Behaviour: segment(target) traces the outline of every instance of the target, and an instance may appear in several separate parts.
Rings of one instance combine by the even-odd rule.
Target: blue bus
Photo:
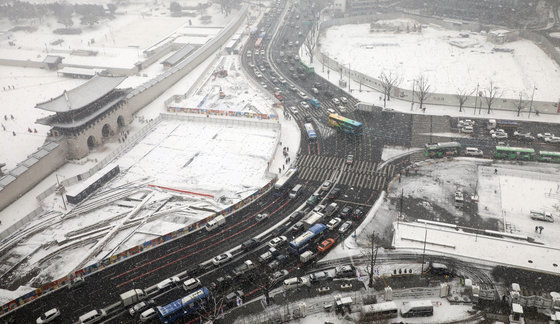
[[[346,133],[356,135],[362,135],[363,131],[362,123],[350,119],[333,113],[329,115],[328,121],[328,125],[334,128],[340,129]]]
[[[200,304],[205,302],[206,298],[209,296],[209,292],[206,287],[202,287],[202,288],[187,295],[182,298],[175,301],[167,305],[163,306],[158,306],[157,309],[158,316],[162,323],[174,323],[176,320],[185,316],[193,314],[196,310],[200,308]]]
[[[321,238],[323,233],[327,227],[323,224],[319,223],[314,225],[307,231],[296,238],[289,243],[289,251],[294,254],[298,255],[304,252],[310,248],[310,245],[314,244],[317,240]]]
[[[317,137],[317,136],[312,124],[310,123],[305,123],[304,125],[309,141],[312,142],[316,141]]]

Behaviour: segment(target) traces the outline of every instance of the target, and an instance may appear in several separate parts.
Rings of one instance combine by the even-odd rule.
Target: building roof
[[[184,46],[174,54],[165,60],[162,64],[167,65],[173,66],[179,62],[191,53],[195,48],[195,47],[189,44],[188,44]]]
[[[59,96],[48,101],[36,105],[37,108],[53,112],[68,112],[74,110],[78,110],[87,106],[110,92],[123,81],[128,77],[124,76],[105,76],[97,75],[83,84],[69,91],[65,91]]]

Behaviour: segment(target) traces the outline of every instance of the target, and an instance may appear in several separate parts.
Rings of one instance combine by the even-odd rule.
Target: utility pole
[[[413,109],[414,104],[415,88],[415,80],[413,80],[412,95],[411,108],[411,112]]]
[[[475,101],[474,114],[476,114],[477,105],[478,105],[479,88],[479,84],[477,81],[477,86],[475,96]]]
[[[401,190],[400,207],[399,216],[397,220],[397,228],[398,230],[400,220],[402,216],[403,203],[404,189],[403,187]]]
[[[427,233],[427,225],[425,222],[425,234],[423,250],[422,258],[421,273],[421,277],[423,274],[424,265],[425,259],[425,251],[426,247]]]
[[[348,76],[349,80],[348,78],[348,92],[351,93],[350,85],[351,75],[350,63],[349,62]]]
[[[535,90],[537,89],[534,85],[531,98],[530,107],[528,115],[528,117],[529,119],[531,114],[532,108],[532,107],[534,96]]]

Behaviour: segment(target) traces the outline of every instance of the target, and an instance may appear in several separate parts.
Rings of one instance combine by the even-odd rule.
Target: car
[[[325,209],[326,205],[321,204],[316,206],[315,206],[312,211],[318,213],[322,212]]]
[[[551,133],[538,133],[537,136],[537,138],[542,139],[544,140],[545,138],[550,137],[554,137],[555,135]]]
[[[325,180],[322,185],[321,188],[322,191],[328,191],[332,185],[334,183],[330,180]]]
[[[325,240],[318,245],[317,250],[322,253],[326,252],[328,250],[333,246],[335,242],[334,239],[330,238],[329,238]]]
[[[342,113],[348,112],[347,111],[347,110],[345,106],[340,105],[336,107],[338,108],[337,109]]]
[[[302,99],[307,100],[308,98],[308,97],[304,92],[300,91],[298,91],[298,96]]]
[[[364,211],[362,207],[358,207],[353,211],[352,216],[352,218],[358,219],[360,218],[364,215]]]
[[[264,66],[265,65],[261,65],[260,64],[259,69],[264,72],[266,69]]]
[[[254,68],[255,67],[254,63],[250,62],[248,64],[249,67]]]
[[[491,138],[502,139],[506,139],[508,138],[508,134],[504,132],[496,132],[491,135],[493,137]]]
[[[180,281],[179,277],[176,276],[165,279],[157,284],[157,288],[158,290],[162,290],[170,287],[179,283],[180,283]]]
[[[333,279],[330,274],[326,271],[318,271],[320,272],[313,273],[308,276],[311,283],[314,283],[322,281],[332,280]]]
[[[262,254],[258,257],[258,261],[261,263],[266,263],[268,262],[277,255],[279,254],[278,250],[275,248],[270,248],[268,251]]]
[[[256,77],[258,78],[262,78],[263,77],[262,73],[261,73],[257,71],[255,74]]]
[[[212,263],[216,266],[218,266],[225,263],[229,261],[233,258],[232,254],[228,252],[224,253],[223,253],[217,256],[212,259]]]
[[[58,317],[59,317],[61,313],[59,309],[57,308],[53,308],[44,313],[39,317],[35,320],[37,324],[48,323],[54,320]]]
[[[466,147],[465,151],[465,155],[472,156],[483,156],[483,151],[480,150],[480,149],[472,147]]]
[[[352,277],[356,276],[356,272],[355,268],[351,265],[345,265],[335,268],[335,277],[340,278],[348,277]]]
[[[244,293],[242,290],[236,290],[238,291],[229,292],[231,293],[227,294],[224,301],[225,301],[226,305],[235,305],[236,302],[238,298],[242,300]]]
[[[266,89],[267,88],[267,84],[264,82],[262,82],[260,83],[262,87]]]
[[[258,245],[258,240],[254,238],[252,238],[248,240],[244,242],[243,242],[241,246],[244,251],[247,251],[253,248],[257,245]]]
[[[306,202],[306,204],[312,206],[318,203],[319,199],[319,195],[315,194],[313,194]]]
[[[252,53],[249,49],[247,52],[247,57],[251,57]]]
[[[321,83],[317,82],[316,81],[313,85],[315,88],[320,89],[321,89],[322,85]]]
[[[348,103],[348,99],[345,97],[341,97],[339,98],[340,102],[342,102],[344,104]]]
[[[394,111],[394,109],[389,107],[384,107],[383,109],[382,107],[382,112],[389,112]]]
[[[229,285],[233,283],[234,280],[232,276],[228,275],[225,276],[221,277],[220,277],[216,279],[216,282],[217,288],[221,289],[229,287]]]
[[[335,188],[329,193],[328,198],[328,199],[333,200],[337,198],[339,198],[338,197],[342,191],[340,188]]]
[[[344,234],[345,233],[349,230],[353,223],[352,221],[346,221],[339,227],[338,231],[340,234]]]
[[[156,308],[155,307],[151,307],[153,308],[150,308],[141,313],[140,318],[140,322],[144,323],[149,321],[154,318],[155,318],[158,313]]]
[[[318,94],[319,92],[320,91],[316,88],[314,86],[311,90],[314,94]]]
[[[297,223],[292,226],[290,230],[294,236],[302,232],[305,228],[305,226],[303,222],[302,221],[298,221]]]
[[[287,240],[286,236],[280,236],[272,239],[268,242],[268,246],[269,246],[272,248],[277,248],[287,242]]]
[[[349,165],[353,164],[354,156],[352,155],[347,155],[346,160],[346,164],[350,164]]]
[[[265,55],[265,50],[263,49],[261,49],[260,53],[261,55]]]
[[[334,109],[330,108],[327,108],[327,112],[330,114],[336,114],[337,113]]]
[[[148,308],[154,305],[155,305],[155,301],[151,299],[150,300],[146,300],[139,303],[130,308],[129,309],[129,313],[131,316],[135,316],[137,314],[141,313]]]
[[[527,136],[532,134],[529,132],[524,133],[516,130],[517,131],[514,131],[513,135],[516,136],[520,137],[521,136]]]
[[[492,129],[488,132],[490,132],[490,134],[499,133],[505,133],[505,130],[501,129]]]
[[[268,219],[269,215],[269,213],[262,213],[258,214],[255,218],[255,219],[258,223],[259,222],[263,221],[267,219]]]
[[[296,61],[299,61],[300,59],[299,55],[295,55],[294,58]]]
[[[341,223],[342,219],[337,217],[332,219],[327,223],[327,227],[329,230],[333,230]]]
[[[284,279],[289,273],[287,270],[280,270],[275,272],[270,276],[270,278],[271,282],[275,283],[280,281]],[[276,260],[275,262],[277,262]]]
[[[301,107],[305,109],[309,109],[310,107],[308,103],[304,101],[301,101],[300,104]]]
[[[289,41],[291,42],[288,42],[288,46],[291,47],[293,46],[293,42]]]
[[[464,126],[461,130],[462,133],[467,133],[469,134],[474,132],[474,128],[471,126]]]
[[[340,100],[338,98],[334,97],[331,99],[332,101],[335,105],[339,105],[340,104]]]
[[[341,218],[342,217],[347,217],[351,215],[353,210],[354,209],[350,206],[344,206],[340,213]]]
[[[85,280],[83,277],[79,276],[77,277],[76,277],[69,282],[68,287],[69,289],[73,289],[81,287],[85,284]]]
[[[551,137],[547,137],[543,140],[546,142],[551,143],[560,143],[560,137],[552,136]]]
[[[291,84],[288,85],[290,86],[288,86],[290,90],[295,91],[297,91],[297,87],[296,89],[295,85]]]
[[[298,211],[294,211],[289,217],[289,221],[292,222],[297,221],[303,217],[304,214],[305,216],[305,212],[304,212],[300,210],[296,210]]]
[[[307,123],[311,123],[313,120],[311,116],[310,115],[306,115],[304,118],[305,122]]]
[[[520,136],[519,136],[518,140],[521,141],[528,142],[532,142],[536,140],[536,138],[535,137],[531,135],[525,135],[527,134]]]
[[[285,57],[282,61],[282,63],[287,64],[288,62],[288,61]]]

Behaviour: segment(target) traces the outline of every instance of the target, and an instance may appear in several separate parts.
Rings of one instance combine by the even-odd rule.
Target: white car
[[[255,218],[255,219],[258,223],[259,222],[263,221],[267,219],[268,219],[269,215],[268,213],[262,213],[258,214]]]
[[[290,106],[290,111],[291,109],[292,113],[297,114],[298,112],[297,108],[294,106]]]
[[[307,102],[303,101],[301,102],[300,103],[301,107],[305,109],[306,109],[310,108],[309,104]]]
[[[168,278],[164,280],[157,284],[157,288],[158,290],[162,290],[167,288],[174,284],[178,284],[180,283],[180,279],[178,277],[174,276],[175,277]]]
[[[263,77],[262,73],[261,73],[257,71],[256,70],[255,75],[257,78],[262,78]]]
[[[554,137],[555,135],[551,133],[539,133],[538,135],[537,133],[537,138],[544,139],[546,139],[548,137]]]
[[[337,113],[334,109],[330,108],[327,109],[327,110],[329,114],[336,114]]]
[[[465,151],[465,155],[474,156],[483,156],[483,151],[480,150],[480,149],[472,147],[467,147]]]
[[[335,217],[337,218],[334,218],[327,223],[327,228],[330,230],[334,230],[341,222],[342,221],[341,218]]]
[[[348,103],[348,99],[345,97],[340,97],[339,100],[344,104]]]
[[[474,131],[473,127],[471,126],[464,126],[461,130],[462,133],[473,133]]]
[[[503,132],[496,132],[492,134],[492,138],[501,139],[507,139],[508,137],[507,133]]]
[[[340,104],[340,100],[338,98],[334,97],[333,99],[332,97],[332,101],[335,105],[339,105]]]
[[[53,308],[46,312],[41,315],[36,321],[37,324],[48,323],[54,320],[61,315],[60,310],[56,308]]]
[[[212,263],[216,266],[225,263],[229,261],[233,258],[232,254],[228,252],[227,252],[217,256],[212,259]]]
[[[560,143],[560,137],[552,136],[550,137],[548,137],[544,138],[544,141],[550,143]]]
[[[249,49],[247,52],[247,57],[251,57],[252,53]]]
[[[348,112],[347,111],[347,110],[345,106],[340,105],[336,107],[338,108],[337,109],[342,113]]]
[[[269,246],[272,248],[276,248],[282,245],[287,242],[287,237],[285,236],[280,236],[272,239],[268,242],[268,246]]]
[[[349,230],[353,223],[352,221],[347,221],[341,225],[338,230],[339,233],[342,234],[343,234]]]

